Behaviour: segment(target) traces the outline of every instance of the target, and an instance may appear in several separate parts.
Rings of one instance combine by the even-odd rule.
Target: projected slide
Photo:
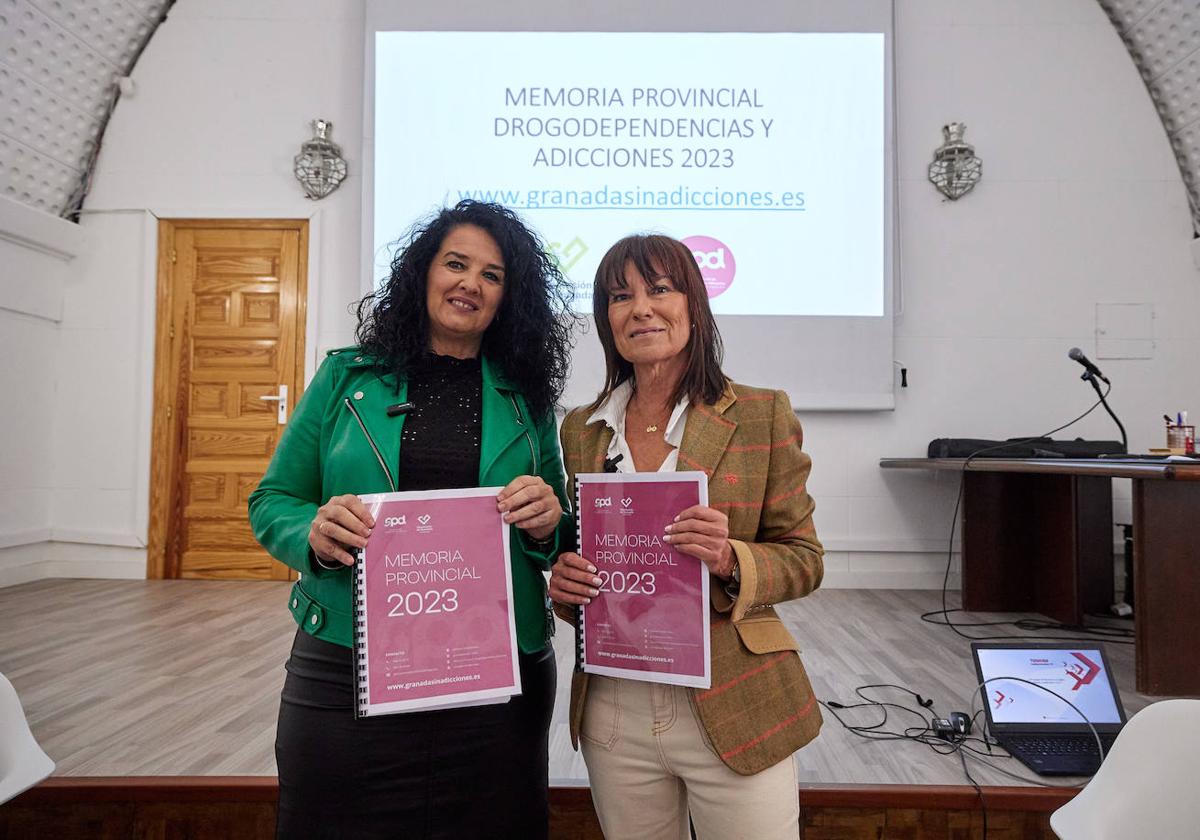
[[[1002,677],[1018,677],[1041,686],[1068,700],[1082,711],[1092,723],[1120,723],[1120,717],[1099,650],[1043,650],[1000,650],[982,649],[977,652],[985,678]],[[1084,723],[1071,707],[1044,691],[1024,683],[998,680],[986,686],[993,719],[996,723]]]
[[[716,314],[779,316],[884,316],[885,211],[884,38],[878,33],[751,34],[377,32],[376,37],[374,139],[374,277],[384,277],[392,244],[414,219],[464,198],[495,201],[517,210],[547,240],[575,288],[577,310],[591,312],[591,282],[600,257],[614,241],[632,232],[660,232],[685,240],[697,258]]]

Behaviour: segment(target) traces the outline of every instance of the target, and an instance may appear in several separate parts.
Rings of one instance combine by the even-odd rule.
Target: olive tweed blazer
[[[732,599],[721,581],[713,579],[711,627],[712,683],[710,689],[691,689],[693,704],[712,745],[727,766],[745,776],[773,766],[816,737],[821,725],[821,713],[799,655],[799,646],[775,613],[773,605],[807,595],[819,586],[823,573],[822,549],[811,520],[815,504],[805,488],[812,461],[802,450],[802,431],[785,393],[730,383],[716,405],[691,405],[679,451],[678,470],[700,470],[708,475],[709,505],[728,515],[730,540],[740,566],[740,586]],[[577,407],[564,418],[560,434],[569,488],[578,472],[601,472],[613,431],[602,421],[588,424],[589,410]],[[579,671],[573,674],[570,716],[571,739],[577,749],[589,676]],[[574,623],[575,610],[559,605],[558,616]]]

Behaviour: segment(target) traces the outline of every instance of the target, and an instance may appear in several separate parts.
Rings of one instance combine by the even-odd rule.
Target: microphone
[[[623,454],[619,454],[612,458],[605,458],[603,462],[603,472],[608,473],[614,473],[618,472],[616,465],[623,460]]]
[[[404,402],[387,406],[386,410],[387,416],[392,417],[404,415],[415,409],[415,404],[411,402]]]
[[[1111,384],[1109,380],[1094,363],[1089,360],[1078,347],[1072,347],[1068,353],[1068,357],[1082,365],[1090,374],[1096,376],[1107,384]]]

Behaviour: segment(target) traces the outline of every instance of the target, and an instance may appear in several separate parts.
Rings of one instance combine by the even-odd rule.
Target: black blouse
[[[408,376],[407,400],[414,406],[405,418],[400,449],[397,491],[478,487],[481,443],[482,376],[480,359],[461,359],[429,353]]]

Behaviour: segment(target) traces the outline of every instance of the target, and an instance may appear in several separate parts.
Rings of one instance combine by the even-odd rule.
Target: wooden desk
[[[1113,600],[1113,530],[1111,478],[1132,478],[1135,589],[1137,593],[1135,616],[1137,691],[1154,695],[1200,695],[1200,549],[1200,463],[1106,459],[976,459],[963,470],[965,459],[886,458],[879,461],[882,468],[940,470],[963,473],[962,597],[964,609],[975,611],[1034,611],[1068,624],[1082,624],[1085,613],[1106,613]]]

